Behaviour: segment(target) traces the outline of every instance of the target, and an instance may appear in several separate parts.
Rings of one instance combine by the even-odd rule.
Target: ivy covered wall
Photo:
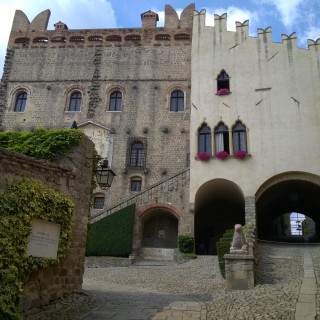
[[[61,154],[55,157],[55,162],[51,162],[34,158],[0,147],[0,194],[4,194],[6,186],[28,181],[35,185],[39,184],[66,197],[73,206],[74,213],[70,215],[70,231],[68,248],[60,257],[59,261],[47,267],[34,268],[35,272],[27,273],[23,281],[23,297],[19,304],[25,310],[44,305],[66,294],[82,290],[82,279],[84,270],[85,248],[90,202],[91,181],[94,144],[81,133],[78,140],[65,155]],[[49,210],[44,210],[43,218],[50,220],[45,213],[50,214]],[[5,216],[6,210],[2,210]],[[20,194],[16,194],[17,199]]]

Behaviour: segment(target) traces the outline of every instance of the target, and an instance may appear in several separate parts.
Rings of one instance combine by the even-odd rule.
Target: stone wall
[[[53,300],[73,292],[81,291],[84,268],[86,235],[89,213],[92,169],[93,143],[87,138],[83,138],[79,146],[73,148],[70,157],[63,158],[55,163],[35,159],[13,152],[4,149],[0,149],[0,191],[3,190],[6,183],[25,177],[39,181],[49,187],[59,191],[70,197],[75,206],[75,213],[73,219],[73,229],[70,248],[64,258],[60,260],[58,265],[42,269],[26,277],[24,285],[24,292],[22,308],[26,310],[46,304]]]
[[[104,145],[103,157],[107,156],[110,165],[117,175],[112,187],[107,194],[104,209],[113,205],[127,197],[135,195],[130,189],[130,181],[133,177],[141,179],[143,189],[188,167],[189,157],[190,81],[191,37],[194,5],[192,4],[183,11],[180,18],[171,6],[165,6],[165,27],[151,27],[147,25],[141,28],[75,30],[67,29],[64,24],[55,30],[46,30],[46,21],[50,14],[46,11],[39,14],[30,25],[23,12],[17,11],[10,36],[8,47],[12,50],[4,84],[5,93],[0,104],[0,124],[6,130],[28,130],[39,127],[70,127],[75,120],[79,127],[91,120],[97,129],[90,136],[96,145]],[[128,143],[133,138],[145,139],[146,145],[146,166],[141,171],[128,167]],[[185,105],[184,112],[170,112],[170,94],[177,89],[184,91]],[[67,108],[70,94],[75,88],[82,93],[81,112],[68,112]],[[122,110],[118,112],[108,111],[110,93],[116,89],[122,92]],[[12,112],[17,91],[24,89],[28,95],[25,112]],[[103,127],[105,134],[95,134]],[[103,190],[96,191],[103,194]]]

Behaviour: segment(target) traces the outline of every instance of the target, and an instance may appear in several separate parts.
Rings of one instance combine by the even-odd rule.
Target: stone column
[[[256,209],[255,200],[255,196],[248,196],[246,197],[245,198],[245,224],[252,223],[255,225],[256,225]]]

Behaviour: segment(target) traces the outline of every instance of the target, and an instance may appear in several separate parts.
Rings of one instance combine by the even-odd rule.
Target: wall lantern
[[[101,160],[99,165],[95,172],[96,178],[97,183],[102,190],[106,190],[111,186],[114,176],[116,176],[115,172],[110,168],[109,169],[108,161],[106,158]]]

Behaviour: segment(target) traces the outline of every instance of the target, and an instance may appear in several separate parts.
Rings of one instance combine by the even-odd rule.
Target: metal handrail
[[[101,216],[106,216],[111,214],[116,211],[129,205],[130,204],[137,203],[139,198],[141,200],[146,193],[148,193],[148,199],[150,194],[152,196],[149,198],[153,198],[153,195],[155,195],[158,193],[152,191],[161,185],[167,183],[168,183],[169,186],[169,182],[175,180],[173,179],[178,178],[181,176],[187,176],[186,173],[190,171],[190,167],[180,172],[159,182],[154,184],[142,191],[137,194],[126,199],[114,205],[110,208],[107,209],[107,210],[97,214],[97,215],[90,217],[90,221],[95,220]],[[174,187],[174,184],[172,182],[171,187]],[[179,182],[178,180],[177,183]]]

